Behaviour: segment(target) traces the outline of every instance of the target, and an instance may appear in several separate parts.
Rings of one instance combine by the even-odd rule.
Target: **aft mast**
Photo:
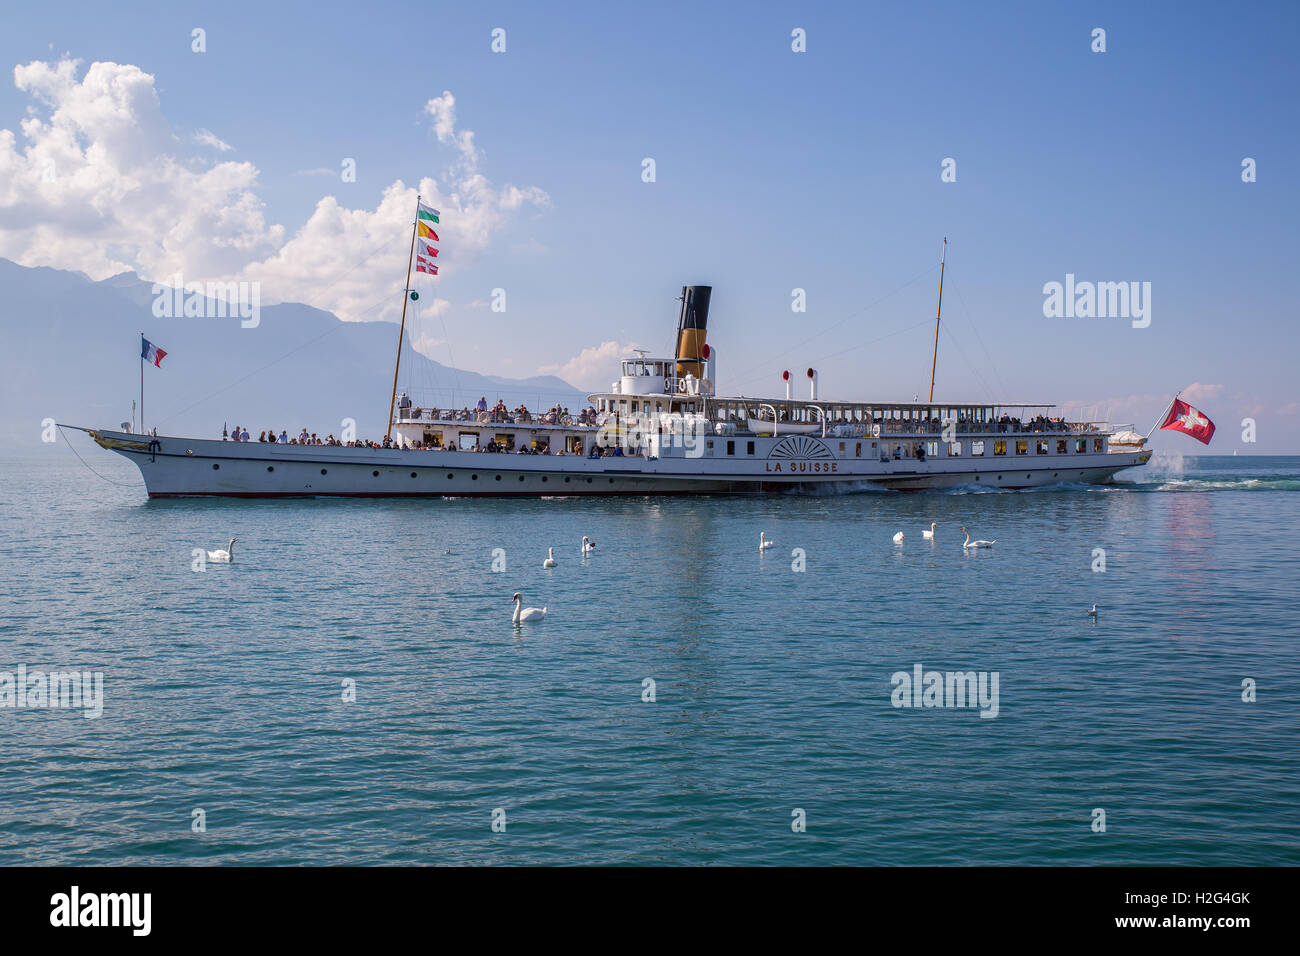
[[[942,291],[944,272],[944,266],[946,259],[946,236],[943,241],[943,247],[941,255],[941,273],[939,286],[938,303],[936,318],[936,326],[929,396],[929,401],[933,402],[933,393],[937,360],[937,352],[942,300]]]
[[[403,295],[403,304],[396,357],[386,435],[386,439],[391,439],[391,434],[401,353],[404,336],[404,329],[407,304],[410,293],[410,281],[416,232],[419,216],[420,198],[417,194],[417,214],[412,223],[412,234],[408,259],[408,270]]]

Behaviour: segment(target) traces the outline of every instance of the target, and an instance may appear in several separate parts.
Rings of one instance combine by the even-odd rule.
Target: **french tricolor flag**
[[[147,340],[142,335],[142,349],[141,356],[143,360],[157,367],[161,367],[161,362],[168,353]]]

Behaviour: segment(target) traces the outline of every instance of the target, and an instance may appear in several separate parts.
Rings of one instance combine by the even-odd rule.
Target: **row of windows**
[[[1053,443],[1055,447],[1055,454],[1062,455],[1068,454],[1072,443],[1074,453],[1079,454],[1087,453],[1089,439],[1083,438],[1074,439],[1039,439],[1034,442],[1034,452],[1038,455],[1046,455],[1052,453]],[[980,457],[984,455],[986,442],[982,440],[969,442],[969,453],[971,457]],[[948,444],[948,457],[959,457],[963,455],[963,442],[957,441]],[[1029,440],[1018,440],[1014,442],[1015,455],[1024,456],[1029,454]],[[993,455],[998,456],[1007,455],[1007,440],[993,440]],[[931,441],[926,443],[927,456],[937,457],[940,443]],[[1104,440],[1100,438],[1091,439],[1093,453],[1102,453],[1104,449]]]

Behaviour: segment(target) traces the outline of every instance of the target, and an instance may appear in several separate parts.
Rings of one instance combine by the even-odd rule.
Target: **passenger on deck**
[[[282,430],[278,439],[279,443],[289,444],[289,438],[286,430],[282,428]]]

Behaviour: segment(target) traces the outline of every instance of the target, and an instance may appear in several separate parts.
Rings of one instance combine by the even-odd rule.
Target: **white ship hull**
[[[336,496],[402,497],[733,494],[774,493],[798,488],[926,490],[972,485],[1019,490],[1066,482],[1107,483],[1122,469],[1143,465],[1150,457],[1150,451],[984,458],[946,458],[889,460],[768,457],[737,459],[671,457],[657,458],[533,455],[212,441],[101,430],[91,432],[97,443],[132,460],[140,469],[149,497],[219,496],[249,498]]]

